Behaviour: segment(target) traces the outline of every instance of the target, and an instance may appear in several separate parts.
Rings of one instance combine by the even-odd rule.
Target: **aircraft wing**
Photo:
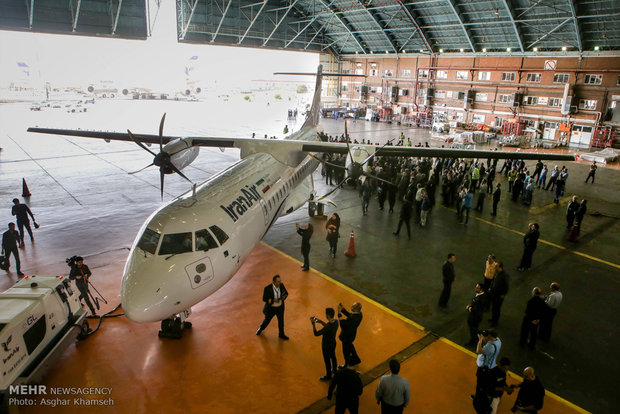
[[[381,156],[427,157],[466,158],[495,159],[553,160],[564,161],[575,161],[574,155],[566,154],[537,152],[513,151],[474,150],[468,149],[414,147],[392,146],[386,146],[350,144],[352,150],[356,147],[364,147],[369,153]],[[304,142],[302,146],[302,151],[309,152],[321,152],[347,154],[347,143],[318,142]]]
[[[260,139],[244,138],[206,137],[185,137],[186,141],[191,139],[192,146],[197,146],[223,148],[241,148],[241,157],[245,157],[253,153],[264,152],[271,154],[285,164],[293,166],[299,163],[306,153],[335,153],[346,154],[348,150],[346,143],[313,141]],[[574,155],[553,153],[515,151],[502,151],[438,148],[366,145],[358,144],[350,144],[350,148],[363,147],[371,154],[382,156],[427,157],[512,159],[539,160],[575,161]],[[107,141],[132,141],[127,133],[80,130],[52,129],[31,127],[26,131],[30,132],[103,139]],[[159,135],[140,134],[134,134],[135,139],[143,143],[160,144],[160,139]],[[163,136],[163,145],[180,137],[168,136]]]

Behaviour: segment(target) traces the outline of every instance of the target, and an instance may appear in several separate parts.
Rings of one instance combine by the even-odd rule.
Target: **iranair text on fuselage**
[[[223,205],[219,205],[228,215],[231,219],[235,222],[251,207],[262,198],[255,185],[246,185],[238,191],[238,196],[229,204],[227,206]]]

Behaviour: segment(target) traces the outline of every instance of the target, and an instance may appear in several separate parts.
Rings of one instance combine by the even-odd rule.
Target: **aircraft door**
[[[189,278],[192,289],[198,288],[211,281],[214,277],[213,267],[210,258],[206,256],[198,260],[185,266],[185,271]]]

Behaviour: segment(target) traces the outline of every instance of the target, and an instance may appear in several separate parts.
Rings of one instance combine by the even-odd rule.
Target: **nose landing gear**
[[[186,321],[187,317],[191,314],[191,309],[182,312],[169,318],[165,319],[161,321],[161,328],[157,336],[164,338],[180,339],[182,335],[184,329],[190,329],[192,326],[191,322]]]

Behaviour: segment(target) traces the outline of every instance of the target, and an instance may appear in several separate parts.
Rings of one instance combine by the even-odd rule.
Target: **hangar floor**
[[[365,317],[357,344],[363,362],[359,367],[367,384],[362,399],[362,413],[377,410],[373,400],[376,379],[387,370],[386,360],[398,353],[407,358],[402,371],[412,384],[412,407],[422,412],[472,412],[469,397],[474,387],[474,360],[471,353],[453,344],[467,340],[464,309],[483,270],[484,257],[491,251],[507,264],[516,265],[521,253],[521,235],[530,220],[541,222],[542,240],[534,257],[535,268],[523,275],[511,269],[512,282],[498,330],[504,343],[502,354],[512,359],[514,373],[532,364],[548,390],[592,412],[605,413],[620,405],[612,380],[620,371],[614,351],[618,350],[617,289],[620,261],[617,250],[620,197],[618,171],[600,167],[595,185],[583,185],[588,165],[570,163],[569,191],[588,198],[590,210],[602,213],[585,219],[579,244],[565,242],[563,205],[555,207],[548,192],[536,191],[530,210],[503,197],[496,219],[485,214],[473,214],[469,226],[457,226],[452,212],[438,205],[425,229],[414,226],[412,241],[392,236],[398,217],[379,210],[374,199],[368,216],[362,216],[357,192],[346,188],[332,196],[343,221],[340,253],[346,248],[348,229],[355,229],[358,257],[329,259],[321,221],[316,219],[310,273],[299,272],[299,263],[268,246],[298,258],[299,241],[293,223],[309,220],[303,209],[279,220],[230,283],[193,309],[194,328],[180,341],[158,340],[156,324],[138,325],[121,318],[103,321],[100,332],[68,349],[56,369],[45,378],[48,385],[113,387],[114,411],[219,412],[322,412],[328,408],[323,400],[327,386],[317,381],[323,370],[318,340],[313,337],[308,317],[320,314],[325,306],[362,300]],[[21,178],[26,176],[33,195],[28,201],[42,227],[36,233],[36,243],[20,251],[25,274],[68,274],[63,258],[81,254],[94,271],[93,282],[113,306],[119,302],[118,289],[123,263],[138,227],[159,202],[157,170],[146,171],[128,178],[125,172],[140,168],[149,161],[140,149],[127,144],[52,137],[39,138],[23,133],[31,120],[2,110],[4,124],[0,135],[0,194],[7,203],[0,216],[8,223],[10,199],[21,194]],[[517,347],[519,324],[532,286],[547,287],[553,280],[560,282],[566,299],[556,319],[552,341],[531,352]],[[286,313],[289,342],[278,341],[273,325],[259,339],[253,334],[261,318],[260,291],[275,271],[281,274],[291,294]],[[198,183],[237,159],[238,153],[206,149],[185,172]],[[435,307],[441,284],[440,267],[448,250],[457,253],[457,277],[447,313]],[[366,132],[370,124],[359,122],[350,129],[382,138],[399,135],[401,127],[381,124]],[[569,412],[580,409],[551,396],[545,400],[545,412]],[[168,176],[166,194],[178,194],[187,187],[181,180]],[[343,123],[326,119],[326,130],[337,134]],[[17,275],[10,273],[0,283],[2,290],[14,284]],[[408,130],[414,139],[427,140],[428,131]],[[318,170],[314,175],[318,194],[325,190]],[[507,412],[515,396],[504,397],[501,412]],[[76,411],[84,407],[64,407],[61,412]],[[424,326],[423,331],[409,320]]]

